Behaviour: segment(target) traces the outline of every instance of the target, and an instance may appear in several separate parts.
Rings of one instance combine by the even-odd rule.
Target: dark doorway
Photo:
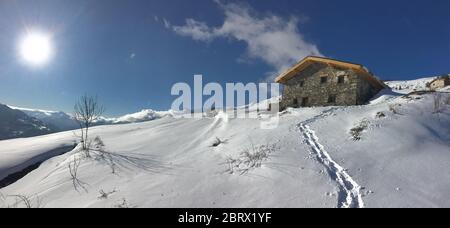
[[[299,99],[295,98],[293,100],[293,105],[294,107],[298,107],[298,100]]]
[[[307,107],[308,105],[309,100],[308,97],[303,97],[305,98],[302,98],[301,106],[303,107]]]
[[[336,95],[329,95],[328,102],[329,103],[336,103]]]

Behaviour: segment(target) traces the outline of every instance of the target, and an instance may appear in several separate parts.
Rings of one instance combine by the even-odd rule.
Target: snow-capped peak
[[[117,118],[113,118],[113,123],[119,124],[120,123],[130,123],[143,122],[157,119],[170,115],[169,112],[161,112],[155,111],[151,109],[145,109],[138,112],[132,114],[128,114]]]

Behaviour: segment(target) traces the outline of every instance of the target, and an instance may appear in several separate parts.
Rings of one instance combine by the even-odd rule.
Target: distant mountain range
[[[37,119],[41,121],[48,126],[49,126],[56,131],[64,131],[76,129],[78,128],[78,123],[74,120],[72,116],[66,113],[57,111],[52,111],[33,109],[21,108],[10,106],[8,106],[12,109],[24,112],[25,114],[29,116]]]
[[[96,125],[104,125],[121,124],[136,123],[149,121],[165,117],[166,116],[171,116],[173,115],[171,111],[156,111],[149,109],[144,109],[142,111],[130,114],[115,118],[106,118],[102,117],[100,118],[96,121]]]
[[[64,131],[77,129],[79,125],[72,116],[64,112],[22,108],[12,106],[8,106],[0,104],[0,140],[35,136]],[[135,123],[149,121],[172,115],[170,111],[163,112],[146,109],[136,113],[130,114],[115,118],[100,117],[93,125],[107,125],[122,124]]]
[[[29,137],[47,134],[57,132],[58,130],[46,124],[40,120],[36,118],[30,116],[19,110],[12,109],[5,105],[0,104],[0,140],[15,138],[25,137]]]

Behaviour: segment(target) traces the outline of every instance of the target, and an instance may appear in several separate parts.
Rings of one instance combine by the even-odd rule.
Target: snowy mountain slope
[[[109,118],[103,117],[96,121],[96,125],[121,124],[134,123],[149,121],[150,121],[161,118],[166,116],[170,116],[172,112],[168,111],[164,112],[160,111],[156,111],[149,109],[145,109],[139,112],[125,115],[120,117],[114,118]]]
[[[10,106],[9,105],[10,108],[22,111],[23,112],[29,116],[35,118],[56,129],[59,131],[64,131],[76,129],[78,128],[78,125],[76,121],[68,114],[63,112],[57,111],[52,111],[33,109],[21,108]]]
[[[28,137],[46,134],[54,132],[56,130],[35,118],[30,117],[21,111],[17,110],[10,109],[8,106],[0,104],[0,140],[13,138]]]
[[[120,125],[95,127],[91,136],[98,135],[103,139],[107,153],[82,160],[78,176],[85,186],[74,187],[68,167],[80,154],[77,149],[46,161],[37,169],[15,183],[0,190],[3,195],[24,194],[35,200],[37,195],[46,207],[116,207],[120,206],[141,207],[450,207],[450,107],[448,103],[440,113],[434,113],[434,94],[406,96],[397,92],[383,92],[367,106],[290,109],[282,113],[278,128],[271,130],[260,129],[260,119],[227,119],[228,113],[220,113],[215,117],[200,119],[176,118],[169,116],[149,122]],[[56,134],[26,139],[0,141],[0,154],[5,155],[0,158],[0,172],[10,174],[14,172],[11,168],[49,151],[71,145],[76,138],[71,131]],[[216,137],[220,138],[220,145],[213,147],[217,142]],[[100,190],[106,193],[107,197],[101,197]],[[32,150],[29,145],[36,145]]]
[[[430,82],[439,77],[428,77],[426,78],[422,78],[415,80],[394,81],[386,81],[385,84],[392,88],[395,92],[408,93],[415,91],[420,91],[429,90],[429,87],[428,89],[426,84]]]

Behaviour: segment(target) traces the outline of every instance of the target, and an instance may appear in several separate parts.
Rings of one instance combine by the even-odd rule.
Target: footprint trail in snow
[[[318,162],[324,166],[329,175],[337,184],[339,189],[338,196],[338,208],[364,208],[364,203],[362,199],[361,187],[347,172],[344,168],[334,161],[328,152],[327,152],[322,144],[320,144],[319,139],[316,134],[308,125],[308,124],[313,122],[320,118],[326,117],[331,114],[334,109],[331,109],[309,120],[302,123],[298,124],[298,130],[301,132],[305,142],[310,147],[312,151],[315,155]]]

